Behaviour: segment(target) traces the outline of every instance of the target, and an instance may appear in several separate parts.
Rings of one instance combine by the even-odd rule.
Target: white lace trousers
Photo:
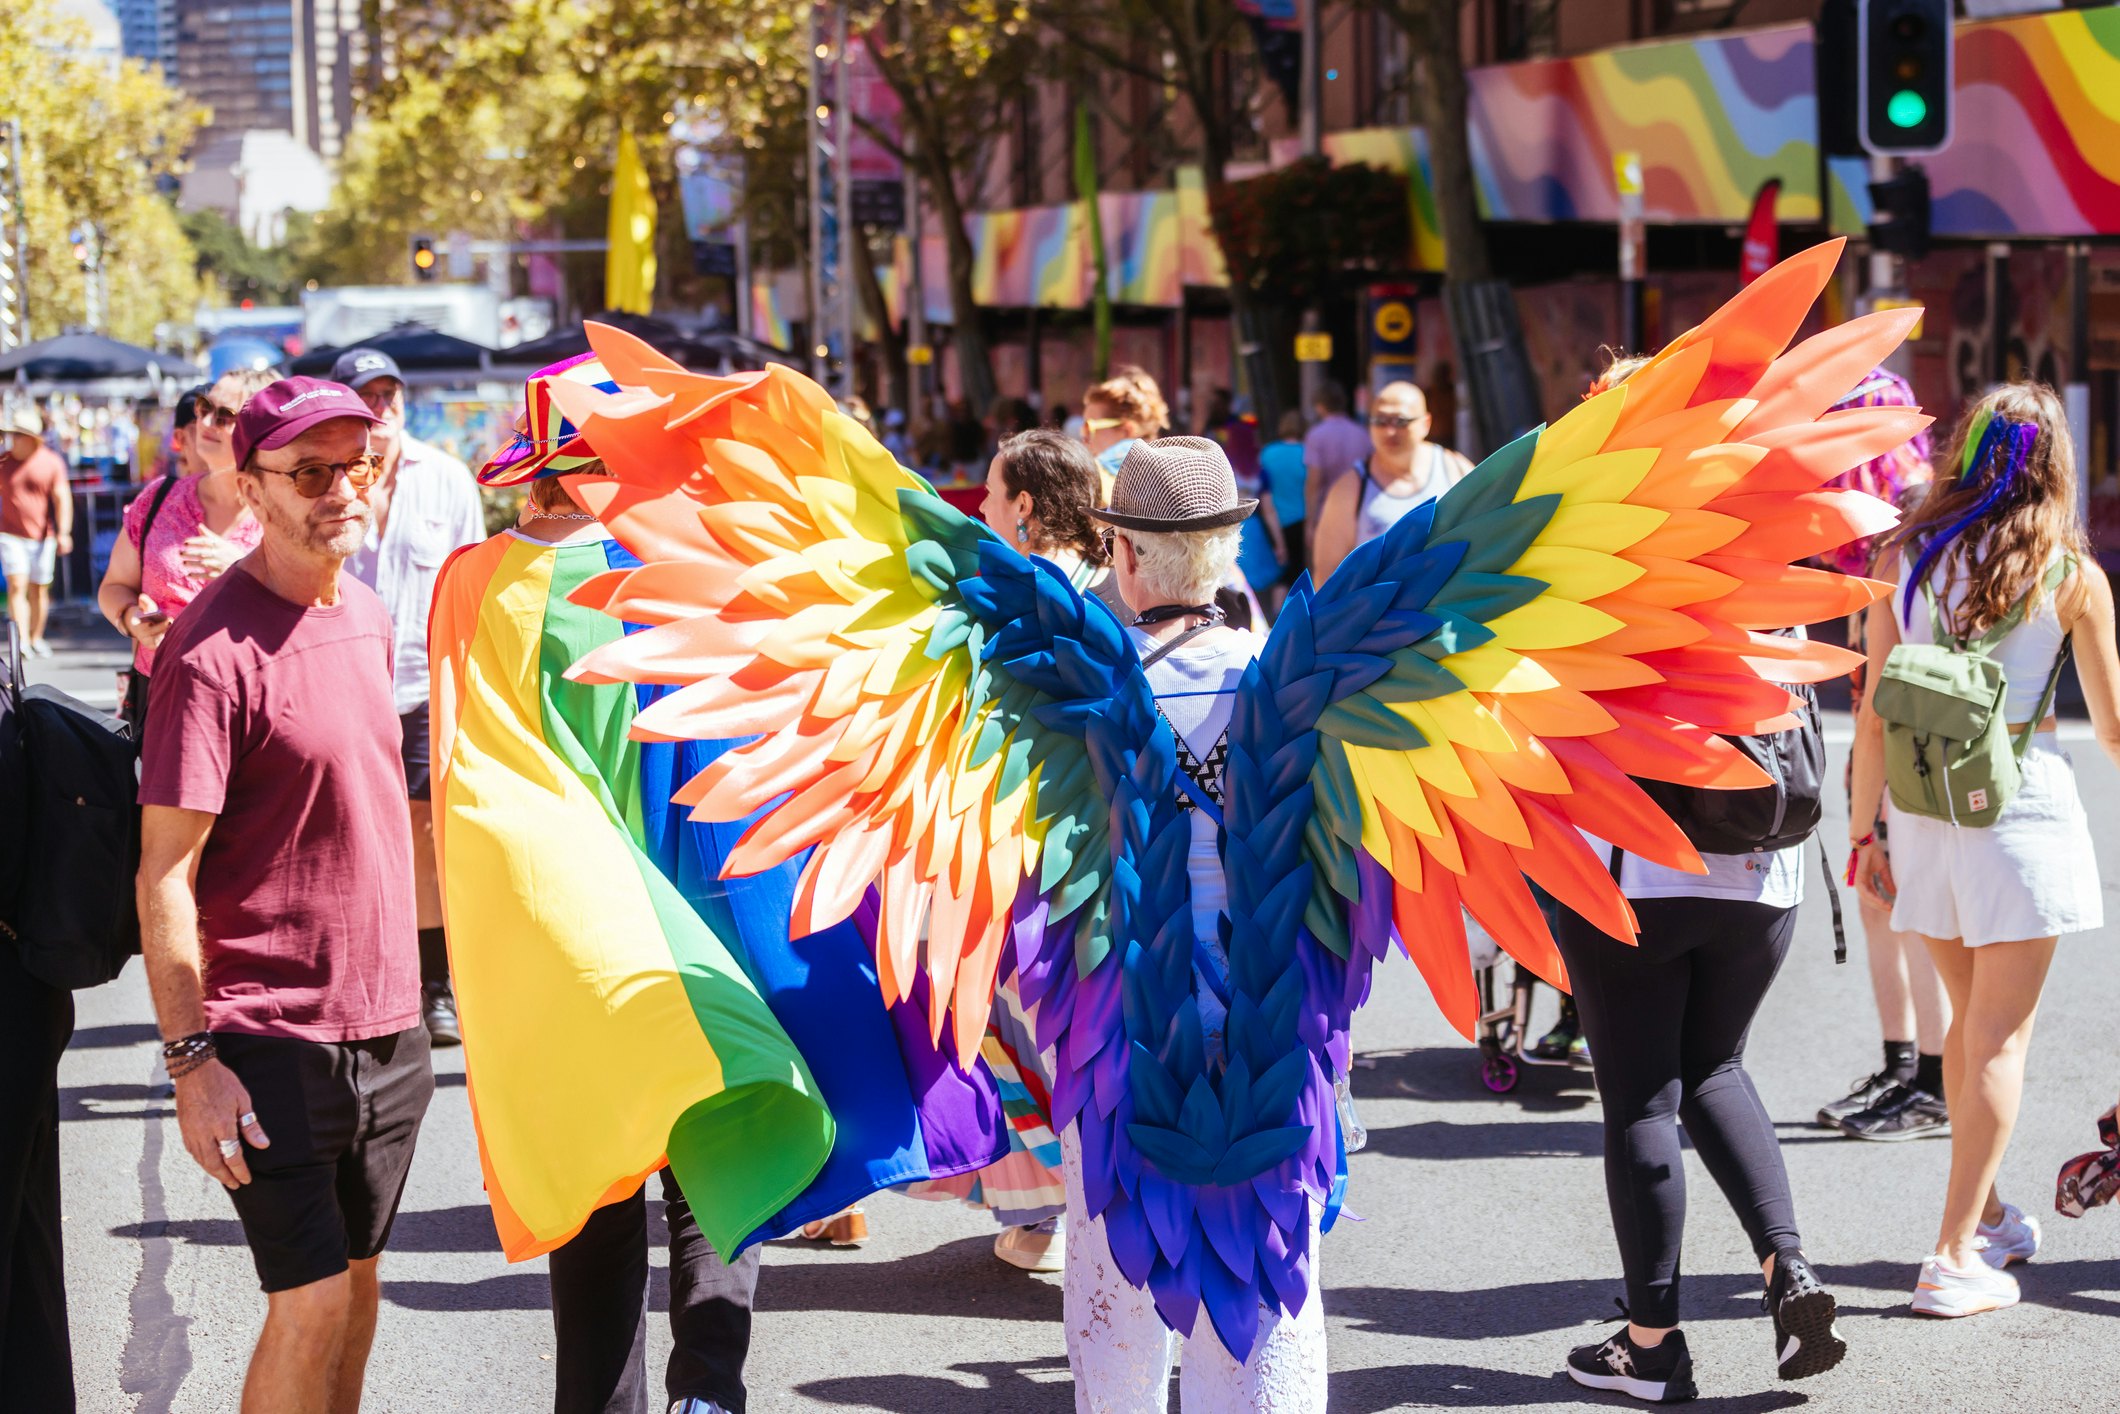
[[[1128,1284],[1109,1251],[1102,1220],[1086,1218],[1079,1142],[1071,1125],[1062,1135],[1063,1169],[1067,1192],[1064,1316],[1078,1414],[1166,1414],[1169,1378],[1180,1338],[1161,1321],[1147,1292]],[[1300,1314],[1292,1318],[1262,1306],[1258,1338],[1250,1358],[1239,1365],[1222,1345],[1202,1307],[1192,1339],[1187,1340],[1180,1381],[1182,1414],[1324,1414],[1327,1395],[1326,1340],[1318,1278],[1317,1210],[1312,1208],[1310,1289]]]

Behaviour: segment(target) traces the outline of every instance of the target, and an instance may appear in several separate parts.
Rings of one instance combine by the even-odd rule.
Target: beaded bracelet
[[[192,1072],[218,1056],[212,1034],[202,1031],[163,1044],[162,1053],[165,1065],[172,1080]]]

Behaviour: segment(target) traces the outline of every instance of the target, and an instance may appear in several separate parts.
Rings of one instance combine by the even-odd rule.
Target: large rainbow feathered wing
[[[781,368],[732,378],[695,376],[618,331],[592,327],[592,343],[630,395],[555,389],[613,475],[569,482],[645,567],[592,579],[576,596],[648,629],[593,651],[572,670],[580,678],[680,685],[636,720],[635,733],[680,738],[761,734],[688,784],[677,799],[711,819],[739,819],[775,801],[730,861],[735,871],[766,867],[816,846],[798,897],[797,929],[833,923],[879,890],[878,973],[894,1000],[926,978],[933,1030],[976,1052],[995,977],[1008,967],[1056,1060],[1054,1118],[1079,1136],[1087,1206],[1103,1219],[1115,1259],[1176,1330],[1191,1331],[1201,1311],[1240,1358],[1254,1343],[1260,1302],[1295,1309],[1305,1298],[1311,1205],[1325,1202],[1337,1161],[1330,1078],[1346,1065],[1346,1023],[1394,935],[1411,954],[1446,1015],[1469,1035],[1474,1005],[1460,906],[1544,977],[1566,980],[1526,877],[1617,937],[1632,937],[1633,915],[1579,829],[1682,868],[1699,857],[1630,777],[1737,788],[1765,780],[1719,736],[1790,726],[1788,685],[1844,674],[1856,660],[1843,649],[1763,632],[1852,613],[1883,586],[1789,563],[1891,524],[1890,507],[1823,483],[1912,436],[1927,420],[1909,409],[1827,410],[1906,336],[1915,313],[1879,312],[1786,348],[1837,259],[1837,242],[1782,263],[1616,388],[1499,451],[1441,500],[1355,552],[1323,588],[1298,587],[1242,686],[1231,730],[1224,834],[1230,986],[1226,1047],[1211,1054],[1193,991],[1194,942],[1172,747],[1128,641],[1108,612],[943,503],[806,379]]]

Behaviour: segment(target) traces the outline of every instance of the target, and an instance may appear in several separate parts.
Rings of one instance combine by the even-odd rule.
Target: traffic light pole
[[[1903,298],[1905,294],[1904,266],[1901,258],[1873,243],[1868,260],[1868,286],[1865,305],[1866,312],[1885,307],[1883,301]],[[1870,176],[1873,183],[1888,183],[1898,172],[1899,158],[1874,154],[1870,159]],[[1886,359],[1883,366],[1904,377],[1911,377],[1911,355],[1907,344],[1901,343]]]

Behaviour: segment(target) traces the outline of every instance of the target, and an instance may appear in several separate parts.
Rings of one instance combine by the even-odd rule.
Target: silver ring
[[[256,1117],[254,1112],[245,1112],[239,1116],[239,1126],[246,1128],[255,1126],[256,1122]]]
[[[238,1155],[241,1150],[240,1140],[228,1138],[217,1141],[220,1152],[224,1158],[232,1158]]]

